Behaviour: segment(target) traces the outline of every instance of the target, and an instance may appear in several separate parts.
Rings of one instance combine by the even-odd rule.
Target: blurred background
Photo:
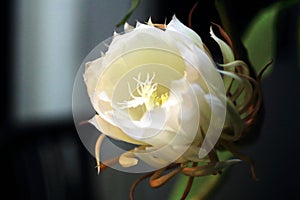
[[[12,0],[10,1],[1,1],[1,52],[0,107],[0,154],[1,162],[0,169],[2,186],[0,190],[2,196],[6,195],[8,199],[53,200],[64,200],[129,199],[129,187],[140,174],[127,174],[109,169],[97,176],[94,159],[83,146],[76,132],[72,116],[72,92],[74,79],[83,59],[98,43],[111,36],[114,30],[123,30],[115,26],[127,12],[131,5],[132,0]],[[260,181],[252,181],[248,166],[244,163],[232,167],[228,174],[211,199],[287,199],[297,194],[299,161],[298,154],[300,99],[300,69],[299,65],[300,53],[300,1],[251,0],[240,1],[234,0],[219,0],[215,2],[224,3],[231,24],[235,27],[235,33],[249,48],[249,59],[259,70],[273,58],[272,70],[264,77],[262,84],[264,96],[265,114],[260,133],[256,140],[244,147],[242,151],[253,158],[256,164],[256,171]],[[183,23],[187,24],[188,14],[196,0],[183,1],[177,0],[141,0],[140,5],[129,19],[130,24],[135,24],[136,20],[146,22],[151,15],[152,21],[162,23],[170,20],[174,13]],[[193,29],[197,31],[211,49],[217,48],[208,35],[210,22],[222,23],[212,0],[200,0],[193,16]],[[167,199],[176,181],[176,178],[160,189],[151,189],[146,181],[136,188],[136,199]]]

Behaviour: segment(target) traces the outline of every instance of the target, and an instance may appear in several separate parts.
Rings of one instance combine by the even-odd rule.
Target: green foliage
[[[132,4],[131,7],[127,13],[123,18],[116,26],[118,27],[126,23],[126,22],[132,14],[136,9],[138,6],[140,2],[140,0],[132,0]]]
[[[261,11],[252,21],[242,38],[244,44],[247,49],[250,61],[257,73],[268,63],[272,60],[274,60],[276,44],[276,23],[278,23],[278,13],[300,1],[298,0],[290,0],[286,1],[280,1],[276,3]],[[264,73],[267,74],[272,70],[272,66]]]

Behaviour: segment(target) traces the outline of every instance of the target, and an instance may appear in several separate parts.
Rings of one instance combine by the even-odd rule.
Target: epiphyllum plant
[[[124,25],[125,34],[119,34],[115,33],[107,51],[102,53],[98,59],[86,63],[84,78],[89,96],[92,104],[97,113],[90,121],[101,133],[95,147],[95,154],[99,171],[109,166],[119,165],[128,169],[143,163],[137,172],[150,172],[135,182],[130,193],[132,198],[135,185],[145,178],[150,177],[150,185],[155,188],[162,185],[178,172],[191,177],[182,198],[185,198],[189,191],[194,177],[220,173],[224,168],[241,160],[250,163],[254,179],[253,163],[248,157],[239,153],[234,146],[233,143],[243,138],[249,131],[256,115],[260,108],[262,100],[260,85],[261,74],[256,78],[250,76],[248,65],[241,60],[235,60],[231,42],[228,36],[220,26],[216,25],[224,41],[215,35],[211,27],[210,34],[220,47],[223,58],[223,63],[217,63],[213,61],[212,54],[195,32],[183,24],[175,17],[167,24],[153,24],[150,19],[147,24],[137,23],[135,28],[127,24]],[[111,138],[135,145],[133,149],[121,153],[115,158],[102,161],[100,155],[101,144],[106,136]],[[237,159],[219,160],[217,151],[228,149]]]

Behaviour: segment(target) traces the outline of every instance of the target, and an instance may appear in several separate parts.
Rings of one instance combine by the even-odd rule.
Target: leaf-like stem
[[[138,6],[140,2],[140,0],[132,0],[132,4],[131,7],[128,12],[123,18],[116,26],[119,27],[124,24],[125,24],[125,23],[136,9]]]

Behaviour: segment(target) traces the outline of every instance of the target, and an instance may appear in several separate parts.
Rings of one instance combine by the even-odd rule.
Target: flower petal
[[[128,32],[133,30],[135,28],[126,22],[124,25],[124,29],[125,33],[129,33]]]
[[[95,115],[89,122],[95,126],[99,131],[106,135],[118,140],[124,141],[129,143],[142,145],[145,144],[144,142],[140,141],[138,141],[130,137],[126,134],[120,129],[118,127],[114,126],[101,118],[99,115]]]
[[[124,153],[119,157],[119,164],[124,167],[126,168],[134,166],[138,164],[138,159],[136,159],[134,153],[133,153],[129,151]]]
[[[90,62],[87,62],[85,66],[85,71],[83,77],[84,75],[84,80],[86,84],[88,93],[91,99],[91,96],[92,98],[94,92],[100,75],[101,69],[101,67],[98,67],[102,65],[103,59],[102,57],[99,58]]]
[[[211,36],[218,44],[221,50],[223,58],[223,61],[224,63],[228,63],[234,61],[234,55],[231,48],[222,40],[215,35],[213,31],[212,27],[210,27],[210,32]]]
[[[161,154],[158,154],[156,153],[158,149],[156,148],[150,147],[143,150],[136,149],[134,152],[136,156],[142,160],[149,165],[158,169],[159,169],[166,166],[167,165],[171,163],[169,161],[172,157],[168,157],[171,158],[166,160],[161,158]],[[168,155],[170,156],[170,154]]]
[[[203,49],[203,43],[199,35],[191,29],[186,26],[177,19],[175,15],[174,15],[172,19],[167,26],[166,30],[176,31],[177,32],[182,34],[186,36],[194,42],[199,48]]]

